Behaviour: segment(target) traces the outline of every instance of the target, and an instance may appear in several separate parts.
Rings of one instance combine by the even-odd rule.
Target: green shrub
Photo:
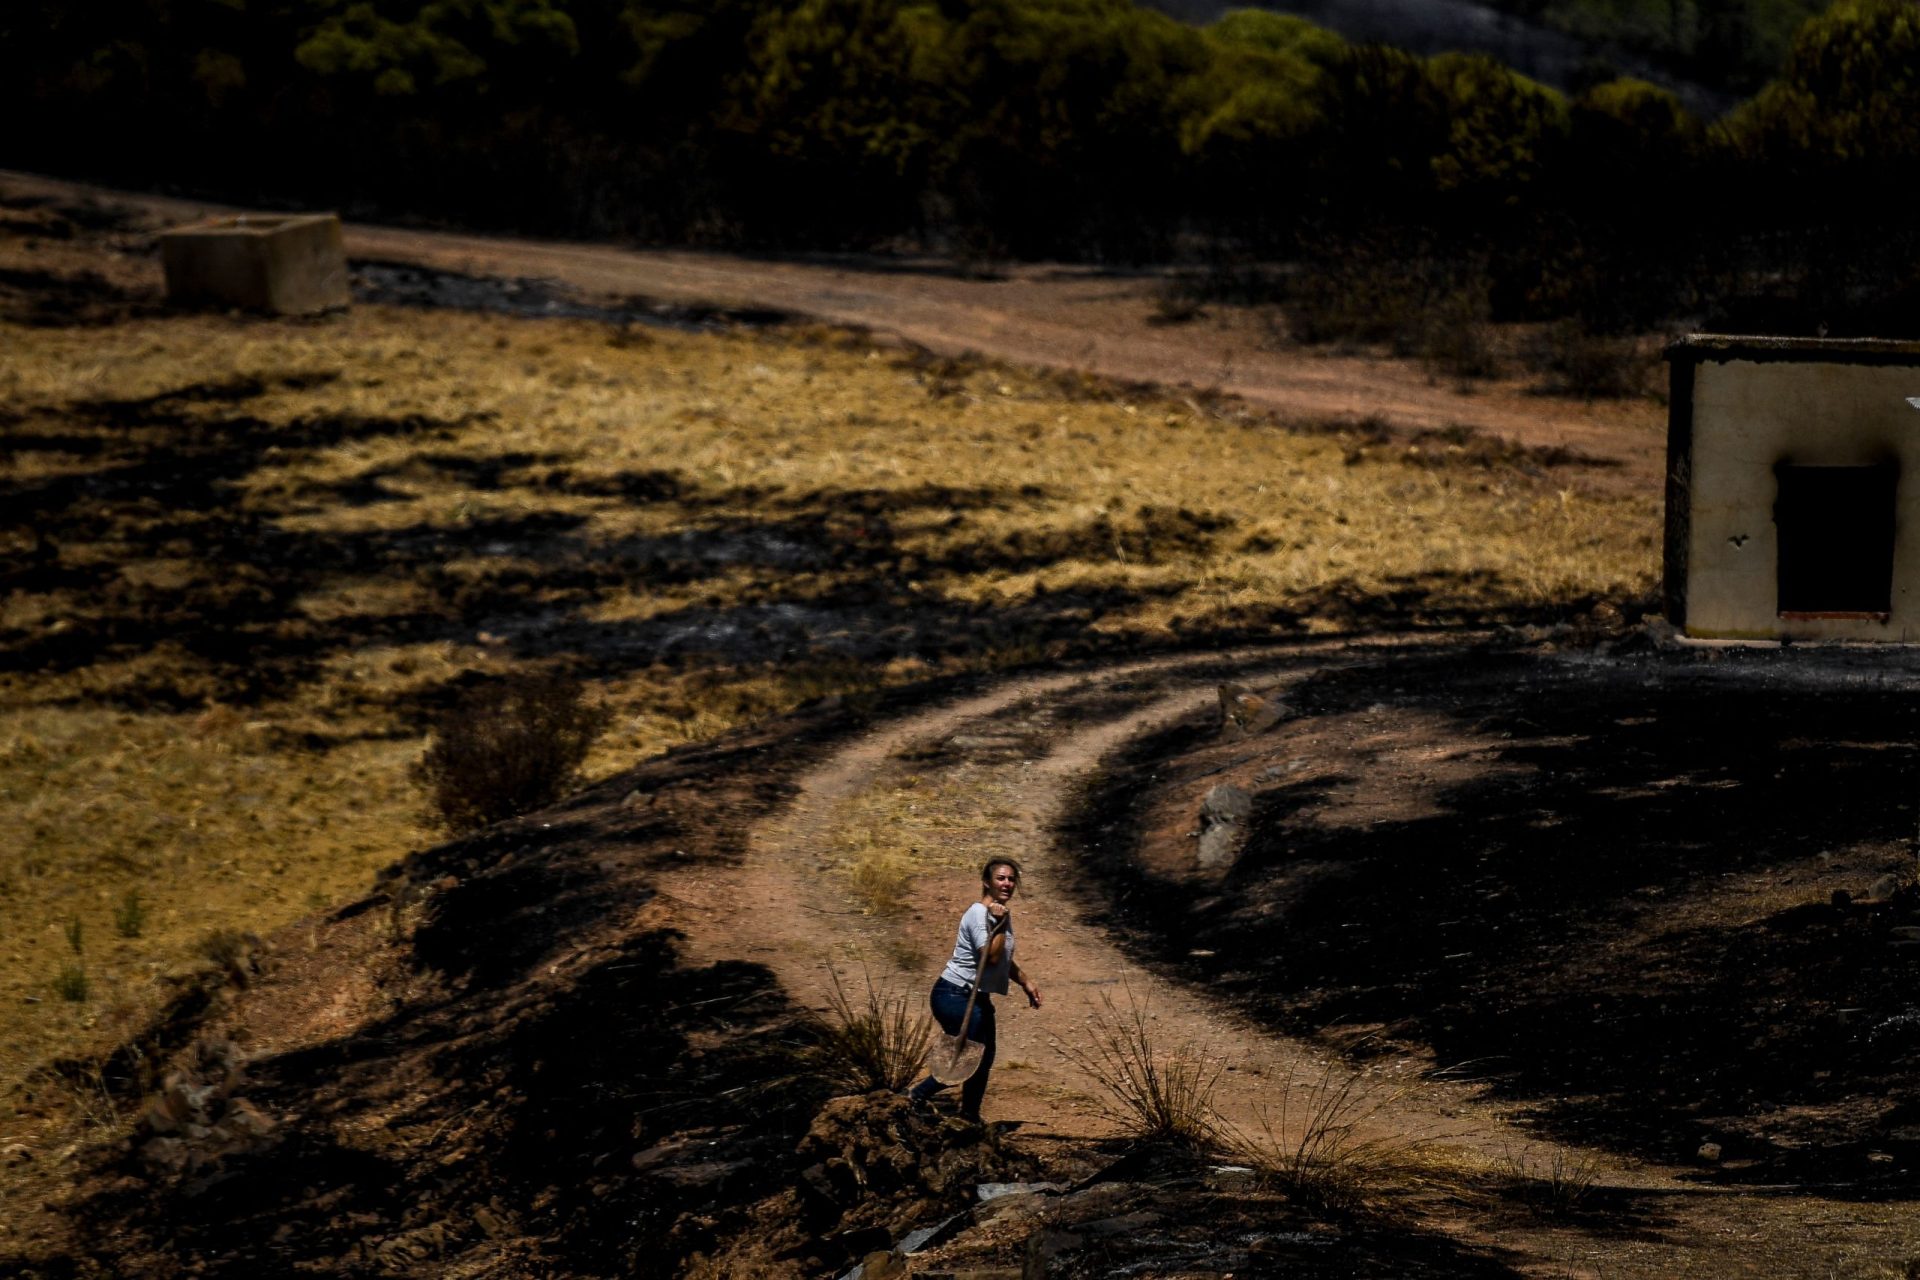
[[[90,994],[90,981],[84,967],[78,963],[70,963],[63,966],[53,979],[52,986],[54,993],[63,1000],[74,1003],[86,1002]]]
[[[114,917],[115,926],[118,936],[130,939],[142,936],[149,911],[138,887],[128,889],[117,904]]]
[[[478,691],[444,715],[434,729],[427,751],[412,772],[415,780],[427,793],[431,818],[453,834],[464,834],[553,803],[577,783],[581,764],[610,719],[610,712],[585,701],[583,685],[578,680],[545,674],[514,678]]]
[[[80,955],[84,949],[84,928],[83,923],[77,916],[69,920],[64,928],[64,934],[71,950],[76,955]]]

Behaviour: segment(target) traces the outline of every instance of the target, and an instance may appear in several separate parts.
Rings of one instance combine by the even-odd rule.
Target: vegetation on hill
[[[82,12],[49,0],[24,0],[0,16],[0,96],[14,117],[42,123],[7,137],[0,164],[549,232],[772,247],[867,247],[904,241],[976,255],[1162,258],[1191,250],[1287,257],[1329,229],[1420,227],[1445,258],[1487,258],[1494,308],[1513,315],[1576,309],[1582,272],[1635,281],[1632,313],[1675,314],[1753,290],[1729,276],[1796,281],[1813,273],[1795,242],[1844,236],[1851,278],[1884,280],[1886,264],[1911,260],[1891,185],[1914,148],[1915,7],[1910,0],[1848,0],[1798,27],[1778,75],[1728,118],[1708,127],[1649,84],[1608,80],[1567,98],[1478,55],[1418,56],[1347,42],[1297,19],[1249,9],[1196,29],[1123,0],[458,0],[105,1]],[[1663,11],[1673,40],[1698,42],[1760,23],[1676,0]],[[1847,323],[1821,298],[1801,308],[1834,326]],[[1892,236],[1897,252],[1860,254]]]

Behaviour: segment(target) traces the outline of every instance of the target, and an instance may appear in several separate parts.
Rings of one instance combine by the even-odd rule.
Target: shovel
[[[959,1033],[952,1036],[938,1035],[926,1053],[925,1066],[927,1074],[944,1085],[959,1085],[969,1079],[979,1068],[986,1050],[984,1043],[968,1039],[966,1033],[971,1021],[971,1013],[977,998],[984,965],[984,947],[976,955],[975,978],[971,986]],[[997,922],[988,936],[988,944],[1001,925]]]

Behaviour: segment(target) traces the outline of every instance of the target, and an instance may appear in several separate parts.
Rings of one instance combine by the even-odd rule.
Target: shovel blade
[[[985,1053],[985,1044],[961,1036],[939,1037],[927,1052],[926,1067],[928,1074],[941,1083],[947,1085],[957,1085],[965,1082],[978,1070]]]

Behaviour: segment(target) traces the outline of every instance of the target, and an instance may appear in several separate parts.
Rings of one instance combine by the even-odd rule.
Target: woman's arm
[[[1012,979],[1026,994],[1031,1007],[1036,1008],[1041,1007],[1042,1001],[1040,991],[1036,983],[1030,981],[1016,961],[1010,968],[1010,975]]]
[[[999,903],[986,903],[985,907],[988,914],[988,940],[984,952],[983,963],[988,966],[997,965],[1005,954],[1006,948],[1008,909]]]

